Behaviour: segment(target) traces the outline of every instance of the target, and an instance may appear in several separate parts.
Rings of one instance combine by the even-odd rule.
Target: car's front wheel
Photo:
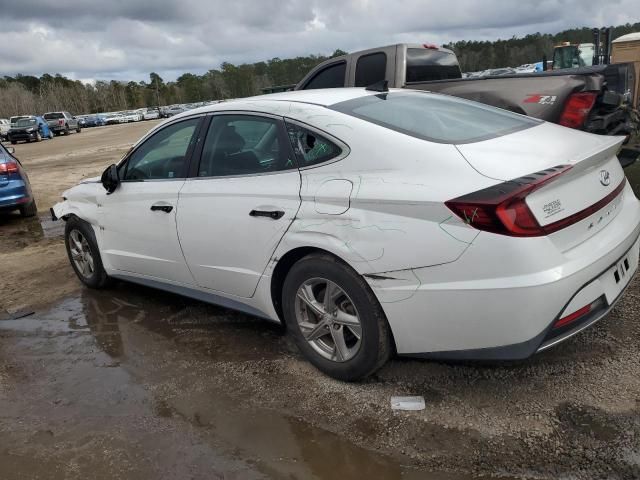
[[[82,283],[91,288],[104,288],[110,284],[110,279],[103,267],[94,234],[90,225],[76,217],[72,217],[66,221],[65,232],[65,244],[69,260],[75,272]]]
[[[390,357],[392,350],[391,334],[384,314],[375,296],[360,275],[338,259],[326,254],[312,254],[298,261],[290,270],[283,285],[282,302],[285,321],[299,348],[308,360],[324,373],[341,380],[352,381],[366,377],[381,367]]]

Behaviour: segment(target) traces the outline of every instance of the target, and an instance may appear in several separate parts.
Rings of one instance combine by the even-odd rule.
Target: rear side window
[[[419,48],[407,48],[407,59],[406,83],[461,78],[461,73],[456,56],[450,53],[433,49]]]
[[[333,159],[337,157],[342,153],[342,149],[334,143],[322,136],[305,128],[292,123],[287,123],[287,133],[296,157],[299,169],[325,162]]]
[[[289,157],[289,150],[281,128],[281,122],[271,118],[248,115],[219,115],[213,117],[206,138],[198,171],[198,177],[211,177],[249,175],[273,172],[295,168],[294,160]]]
[[[387,58],[384,52],[379,52],[362,56],[357,60],[355,78],[355,87],[364,87],[372,85],[385,79]]]
[[[306,89],[337,88],[344,87],[345,83],[346,67],[346,62],[340,62],[326,67],[312,77],[303,88]]]
[[[48,120],[51,119],[60,119],[64,118],[64,114],[63,113],[55,112],[53,113],[49,113],[45,114],[43,118]]]
[[[335,104],[329,108],[411,136],[438,143],[463,144],[485,140],[535,126],[542,121],[478,103],[449,96],[416,91],[412,92],[396,92],[378,95],[371,95]]]

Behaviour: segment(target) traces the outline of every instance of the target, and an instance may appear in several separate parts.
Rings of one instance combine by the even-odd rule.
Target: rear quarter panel
[[[361,274],[394,271],[455,261],[473,241],[478,232],[461,221],[446,208],[444,201],[470,191],[483,188],[497,182],[475,172],[452,145],[429,143],[325,108],[292,104],[287,115],[302,122],[307,122],[349,146],[350,153],[339,161],[301,170],[301,208],[275,253],[277,259],[294,248],[311,246],[329,251],[341,258]]]

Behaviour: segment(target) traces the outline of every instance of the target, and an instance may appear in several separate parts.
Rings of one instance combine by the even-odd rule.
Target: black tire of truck
[[[70,130],[68,124],[65,124],[65,128],[63,132],[64,135],[67,136],[70,134]]]
[[[36,132],[36,134],[35,141],[37,142],[41,142],[42,140],[42,134],[41,136],[40,132]]]
[[[81,133],[81,127],[79,126],[77,126],[76,131],[75,129],[76,133]]]

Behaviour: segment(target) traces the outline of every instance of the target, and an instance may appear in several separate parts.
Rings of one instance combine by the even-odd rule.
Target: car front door
[[[213,115],[208,127],[199,163],[192,172],[194,176],[186,181],[179,195],[177,222],[180,241],[188,265],[198,285],[205,288],[241,297],[251,297],[270,258],[296,214],[300,205],[300,178],[286,134],[282,118],[256,114],[233,114]]]
[[[193,279],[185,263],[176,231],[176,216],[178,209],[178,195],[185,181],[189,166],[189,160],[198,139],[199,125],[203,117],[194,117],[174,122],[157,131],[134,149],[119,167],[120,185],[113,193],[102,198],[99,209],[101,241],[101,253],[108,266],[125,274],[131,273],[184,284],[194,284]]]

